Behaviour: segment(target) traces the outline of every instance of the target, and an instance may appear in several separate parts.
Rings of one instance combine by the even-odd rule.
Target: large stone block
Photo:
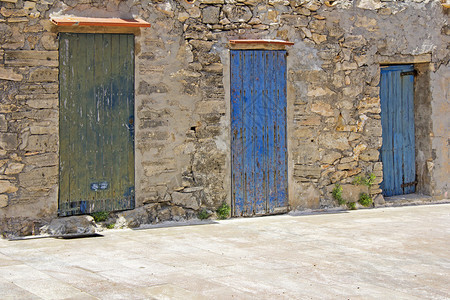
[[[304,27],[308,26],[309,20],[309,18],[305,16],[297,15],[286,15],[288,14],[280,16],[281,22],[282,22],[288,25],[298,27]]]
[[[317,0],[309,0],[311,1],[306,1],[306,4],[304,6],[311,11],[315,11],[319,10],[319,9],[321,6],[321,2],[320,2]]]
[[[156,141],[167,141],[170,137],[170,133],[166,131],[160,130],[153,130],[151,131],[146,132],[140,131],[140,132],[136,134],[136,141],[141,141],[150,144],[153,148],[155,140]],[[159,144],[158,147],[160,146]]]
[[[320,153],[318,149],[317,145],[309,143],[305,144],[301,143],[298,148],[299,149],[296,149],[297,154],[294,154],[296,159],[295,160],[297,164],[311,164],[319,161],[320,159]]]
[[[294,168],[294,176],[298,177],[313,178],[320,178],[321,173],[322,169],[320,167],[312,165],[295,165]]]
[[[311,86],[307,93],[307,96],[312,97],[317,97],[330,96],[335,94],[336,93],[326,87],[319,87]]]
[[[0,180],[0,193],[13,193],[17,191],[18,189],[14,184],[7,180]]]
[[[58,69],[52,68],[40,68],[31,72],[29,76],[29,81],[36,82],[54,82],[58,81]]]
[[[222,8],[227,17],[231,22],[245,22],[249,21],[252,17],[252,13],[248,7],[246,6],[226,5]]]
[[[326,148],[331,149],[346,150],[350,148],[350,145],[347,136],[347,134],[338,132],[336,133],[326,132],[322,132],[319,136],[319,145],[320,145]]]
[[[352,48],[357,48],[365,46],[367,42],[365,38],[361,35],[348,35],[350,36],[346,36],[344,42],[342,43],[343,47]]]
[[[197,200],[192,193],[187,193],[173,192],[171,196],[172,198],[172,203],[178,205],[196,210],[200,208],[200,206]]]
[[[12,68],[6,68],[0,67],[0,79],[12,81],[20,81],[23,79],[23,75],[20,74],[15,72]]]
[[[5,115],[1,114],[3,115],[0,115],[0,132],[6,132],[8,128],[8,125]]]
[[[57,166],[53,166],[49,167],[44,167],[35,169],[25,172],[19,174],[19,181],[21,186],[27,189],[38,190],[42,189],[46,190],[50,188],[57,183],[58,174],[58,170]]]
[[[380,99],[379,97],[364,97],[359,103],[357,108],[358,108],[360,114],[365,114],[369,113],[378,114],[381,112]]]
[[[360,85],[351,85],[353,86],[346,87],[342,89],[343,93],[343,95],[353,101],[354,99],[355,98],[362,93],[363,89],[364,88]]]
[[[175,206],[174,206],[172,207],[171,208],[171,214],[172,218],[176,221],[180,221],[184,220],[186,216],[186,212],[183,208]]]
[[[92,216],[83,215],[85,216],[74,216],[55,219],[52,220],[51,223],[40,228],[40,234],[45,235],[54,235],[75,234],[90,233],[94,233],[96,229],[96,225],[94,220]]]
[[[40,154],[36,155],[26,156],[23,160],[24,163],[38,168],[42,167],[51,166],[56,166],[58,163],[58,155],[55,153],[46,153],[44,154]]]
[[[365,151],[361,152],[360,156],[359,154],[359,159],[363,161],[378,161],[379,157],[379,151],[376,149],[366,149]]]
[[[306,70],[300,69],[302,70],[292,70],[292,72],[289,72],[289,78],[293,81],[301,82],[305,82],[319,84],[323,84],[327,82],[328,80],[328,74],[325,72],[321,70]],[[337,54],[337,53],[338,52],[334,53],[333,57]]]
[[[56,35],[52,33],[46,33],[41,37],[40,42],[44,49],[49,50],[58,50],[58,45]]]
[[[383,163],[381,162],[377,162],[375,163],[374,163],[373,167],[373,171],[376,172],[382,171],[383,169]]]
[[[385,200],[382,194],[378,194],[374,199],[373,201],[376,208],[377,207],[385,205]]]
[[[210,41],[196,40],[192,40],[188,43],[193,46],[194,49],[199,51],[206,52],[210,51],[214,43],[215,42]],[[192,72],[184,75],[189,75],[195,78],[199,77],[200,74],[196,72]]]
[[[346,171],[337,171],[332,174],[330,178],[332,183],[334,183],[342,180],[348,177],[348,172]]]
[[[5,174],[8,175],[12,174],[16,174],[20,173],[23,169],[25,165],[21,163],[13,162],[12,162],[8,164],[6,169],[5,170]]]
[[[320,115],[325,116],[332,116],[334,115],[334,111],[330,104],[320,101],[316,102],[311,105],[311,111]]]
[[[5,51],[5,66],[43,66],[58,67],[58,51],[47,51],[25,50],[16,50],[12,51]]]
[[[311,209],[316,209],[320,208],[320,191],[314,185],[309,182],[305,183],[298,184],[298,188],[295,193],[295,197],[290,201],[290,206],[294,209],[306,208]]]
[[[51,135],[45,134],[41,135],[32,135],[28,137],[27,144],[23,145],[23,149],[27,151],[53,152],[56,152],[58,149],[58,136],[55,134]]]
[[[120,227],[126,226],[131,228],[135,228],[145,224],[149,224],[153,221],[151,220],[150,219],[151,213],[147,210],[149,206],[149,205],[144,206],[146,207],[140,207],[130,211],[126,211],[119,213],[119,222],[115,221],[119,228]]]
[[[332,164],[338,159],[342,157],[342,154],[338,152],[332,151],[330,151],[323,155],[320,161],[325,164]]]
[[[143,162],[141,166],[141,167],[144,171],[145,176],[153,176],[158,174],[169,173],[175,172],[176,168],[176,162],[174,159],[168,158],[170,159],[159,159],[158,161],[148,162]]]
[[[13,133],[0,133],[0,148],[4,150],[16,150],[18,146],[18,139],[17,134]]]
[[[198,128],[196,134],[199,139],[205,139],[214,138],[221,135],[223,130],[222,126],[216,126],[212,125],[210,126],[202,126]]]
[[[164,126],[168,126],[169,122],[167,119],[141,119],[139,123],[139,128],[143,129],[154,128]]]
[[[343,199],[348,200],[346,201],[356,202],[358,201],[361,193],[366,193],[366,195],[369,191],[367,186],[358,185],[350,184],[345,184],[340,186],[343,188],[342,195]]]
[[[369,136],[381,137],[382,135],[382,130],[381,121],[376,119],[368,118],[365,125],[364,130],[365,134]]]
[[[356,145],[353,150],[353,158],[356,160],[360,159],[359,158],[360,153],[366,149],[367,149],[368,146],[365,144],[361,143],[361,144]]]
[[[219,18],[220,8],[215,6],[207,6],[202,10],[203,14],[203,23],[213,24],[217,24],[219,22]]]
[[[298,128],[294,131],[293,136],[296,139],[305,139],[310,138],[315,136],[317,132],[312,128],[310,127],[301,127],[299,128]]]
[[[59,114],[58,110],[48,109],[32,109],[34,110],[25,111],[11,112],[10,116],[12,120],[18,120],[22,121],[27,119],[41,121],[50,121],[54,123],[52,124],[58,124],[58,118]]]
[[[215,100],[211,101],[201,101],[197,102],[195,107],[195,111],[202,114],[217,113],[224,113],[226,112],[226,108],[225,101],[218,101]]]
[[[226,2],[223,0],[200,0],[199,2],[203,4],[223,4]]]
[[[54,109],[58,108],[58,96],[53,94],[51,94],[38,99],[31,99],[26,101],[26,103],[29,107],[37,109]]]
[[[2,208],[8,206],[8,196],[6,195],[0,195],[0,208]]]
[[[166,93],[170,90],[169,89],[167,85],[163,83],[153,84],[153,85],[148,83],[144,81],[139,82],[138,93],[140,95],[149,95],[155,93]]]
[[[223,70],[223,64],[221,63],[212,63],[208,65],[205,65],[203,68],[203,70],[206,72],[222,74]]]
[[[34,123],[29,127],[31,135],[36,135],[53,134],[57,134],[58,132],[58,127],[53,124],[51,123],[53,122],[42,122],[38,123]]]
[[[321,117],[319,116],[300,116],[295,118],[298,120],[298,125],[309,126],[317,126],[321,125]]]
[[[327,35],[325,35],[313,33],[312,36],[312,40],[317,44],[319,44],[326,41],[327,39]]]
[[[356,162],[341,163],[337,165],[337,169],[340,170],[350,170],[356,168],[358,166],[358,162],[354,161]]]

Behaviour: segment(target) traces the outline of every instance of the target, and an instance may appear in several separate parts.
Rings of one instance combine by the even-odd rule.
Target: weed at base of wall
[[[206,209],[202,209],[198,214],[198,219],[203,220],[208,219],[211,215]]]
[[[230,206],[226,203],[224,202],[216,211],[217,215],[219,220],[227,219],[229,216],[231,212],[231,210]]]
[[[95,222],[97,223],[102,222],[107,220],[109,216],[109,213],[104,211],[100,211],[102,212],[96,212],[89,214],[93,217]]]
[[[339,205],[343,205],[346,204],[347,201],[342,197],[343,188],[338,184],[336,184],[332,191],[332,195],[335,200],[337,200],[337,201]]]
[[[365,207],[368,207],[372,205],[373,204],[373,200],[372,199],[369,195],[365,193],[361,193],[360,196],[359,200],[358,202]]]

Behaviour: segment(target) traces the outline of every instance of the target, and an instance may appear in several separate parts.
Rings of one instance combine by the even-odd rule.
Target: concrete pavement
[[[16,241],[0,240],[0,299],[285,299],[450,299],[450,204],[372,209],[310,215],[288,215],[218,221],[210,224],[131,230],[110,230],[100,233],[104,236],[78,239],[63,239],[47,238]]]

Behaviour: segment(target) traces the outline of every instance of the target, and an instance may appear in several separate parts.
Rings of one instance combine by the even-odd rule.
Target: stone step
[[[439,199],[432,196],[417,194],[413,193],[415,194],[400,195],[388,197],[384,198],[385,202],[384,207],[403,206],[416,205],[437,204],[450,203],[450,199]]]

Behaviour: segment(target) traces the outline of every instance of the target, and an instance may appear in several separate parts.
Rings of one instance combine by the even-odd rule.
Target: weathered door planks
[[[387,196],[406,194],[415,192],[415,182],[416,178],[415,169],[415,144],[414,121],[414,69],[413,65],[395,65],[397,66],[382,67],[381,72],[380,94],[383,143],[381,150],[381,159],[383,163],[383,180],[382,184],[383,194]]]
[[[285,211],[287,207],[286,110],[286,51],[256,50],[231,50],[231,100],[232,170],[232,203],[234,216],[245,216],[265,214]]]
[[[88,34],[60,33],[60,152],[59,215],[68,215],[89,213],[97,211],[114,211],[134,208],[134,36],[126,34]]]

